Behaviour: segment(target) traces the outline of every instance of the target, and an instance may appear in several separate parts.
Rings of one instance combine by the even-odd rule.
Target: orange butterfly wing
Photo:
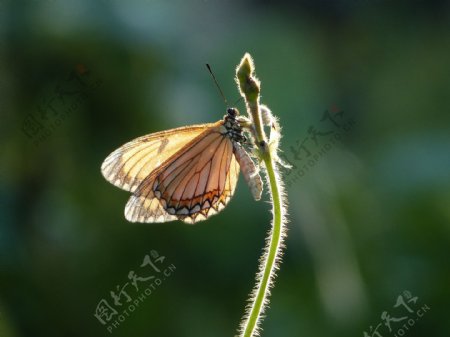
[[[179,219],[191,224],[203,220],[224,208],[233,195],[239,175],[239,167],[233,152],[233,143],[227,136],[221,133],[223,122],[219,121],[185,146],[149,175],[136,190],[126,205],[125,216],[130,222],[164,222]]]

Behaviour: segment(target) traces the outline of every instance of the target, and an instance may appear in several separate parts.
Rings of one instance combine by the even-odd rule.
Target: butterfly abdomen
[[[259,171],[253,162],[253,161],[242,146],[238,143],[234,143],[234,153],[239,164],[244,177],[248,185],[255,200],[260,200],[262,192],[263,186],[262,180],[259,174]]]

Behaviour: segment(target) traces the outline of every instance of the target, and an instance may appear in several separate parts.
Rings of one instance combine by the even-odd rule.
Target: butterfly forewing
[[[144,179],[150,175],[155,169],[161,165],[183,147],[206,130],[212,127],[215,123],[206,124],[183,127],[161,132],[159,132],[138,138],[127,143],[110,154],[103,163],[101,169],[103,176],[110,182],[118,187],[128,191],[134,192]]]

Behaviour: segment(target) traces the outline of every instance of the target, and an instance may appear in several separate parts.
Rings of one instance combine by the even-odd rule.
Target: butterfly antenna
[[[227,99],[226,98],[218,83],[218,82],[209,64],[207,62],[206,66],[213,79],[215,84],[219,91],[226,105],[228,105]]]

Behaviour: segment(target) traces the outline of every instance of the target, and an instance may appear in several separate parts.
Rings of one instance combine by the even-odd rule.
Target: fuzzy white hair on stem
[[[283,182],[277,165],[287,166],[280,159],[277,154],[281,137],[281,129],[277,119],[266,106],[260,104],[260,82],[254,75],[254,65],[251,57],[247,52],[236,69],[236,80],[240,92],[245,101],[249,117],[242,120],[245,128],[250,131],[256,154],[263,165],[263,170],[269,190],[272,208],[273,221],[266,240],[266,244],[259,262],[259,267],[256,277],[256,284],[250,295],[249,301],[239,329],[239,337],[250,337],[258,335],[260,331],[260,325],[269,301],[270,290],[274,285],[276,273],[280,266],[286,232],[287,205]],[[270,126],[269,138],[265,135],[264,126]]]

